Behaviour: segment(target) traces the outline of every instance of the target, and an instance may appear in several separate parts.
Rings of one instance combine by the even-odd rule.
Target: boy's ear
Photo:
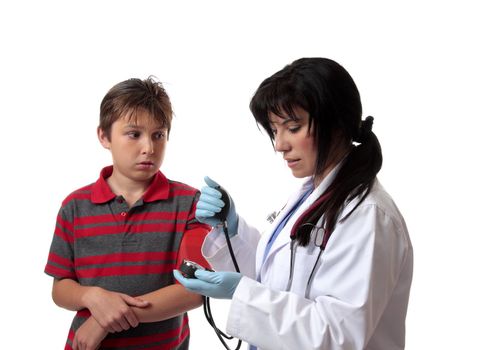
[[[110,149],[110,145],[111,143],[108,136],[104,131],[104,130],[99,127],[97,129],[97,135],[100,142],[102,146],[106,149]]]

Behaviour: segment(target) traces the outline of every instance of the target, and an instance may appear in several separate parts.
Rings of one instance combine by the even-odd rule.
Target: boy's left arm
[[[136,307],[132,307],[140,322],[154,322],[170,318],[181,314],[202,305],[203,300],[201,295],[190,292],[175,280],[176,283],[138,297],[150,303],[149,306],[142,308]],[[183,236],[177,256],[176,265],[176,269],[179,269],[183,259],[193,261],[208,269],[209,267],[208,263],[201,254],[201,247],[204,239],[211,229],[211,226],[195,222],[188,226]]]
[[[177,316],[202,305],[202,296],[188,291],[181,284],[174,284],[144,295],[141,297],[150,302],[149,306],[145,308],[132,307],[140,322],[155,322],[171,318]]]

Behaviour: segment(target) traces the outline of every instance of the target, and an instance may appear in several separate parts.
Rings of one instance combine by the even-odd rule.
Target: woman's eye
[[[299,131],[301,127],[299,126],[295,126],[297,127],[293,127],[289,128],[289,132],[294,133],[298,132]]]

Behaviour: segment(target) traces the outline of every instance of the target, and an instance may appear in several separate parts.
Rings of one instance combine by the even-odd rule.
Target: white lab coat
[[[276,239],[264,261],[263,257],[266,245],[276,226],[305,191],[313,185],[309,178],[290,199],[268,231],[262,235],[239,217],[238,234],[230,240],[243,276],[233,296],[228,317],[226,332],[264,350],[308,350],[312,349],[343,350],[355,349],[386,350],[405,349],[405,320],[413,269],[413,251],[404,220],[394,203],[377,180],[368,196],[347,220],[337,224],[321,257],[312,285],[309,300],[304,296],[308,278],[313,268],[319,249],[312,241],[309,246],[297,248],[291,292],[286,291],[290,270],[290,231],[296,220],[324,191],[331,182],[339,168],[335,168],[298,209]],[[203,254],[215,270],[234,270],[222,231],[214,229],[207,236],[202,248]],[[357,202],[353,201],[343,208],[340,218],[347,214]]]

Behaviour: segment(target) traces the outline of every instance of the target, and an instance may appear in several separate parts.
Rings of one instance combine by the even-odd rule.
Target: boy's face
[[[112,124],[110,136],[109,139],[102,129],[98,129],[98,136],[103,147],[110,150],[112,155],[114,169],[112,176],[125,179],[132,180],[136,182],[149,182],[163,163],[167,141],[168,132],[167,128],[163,127],[159,124],[145,111],[139,110],[135,118],[124,117],[120,118]]]

